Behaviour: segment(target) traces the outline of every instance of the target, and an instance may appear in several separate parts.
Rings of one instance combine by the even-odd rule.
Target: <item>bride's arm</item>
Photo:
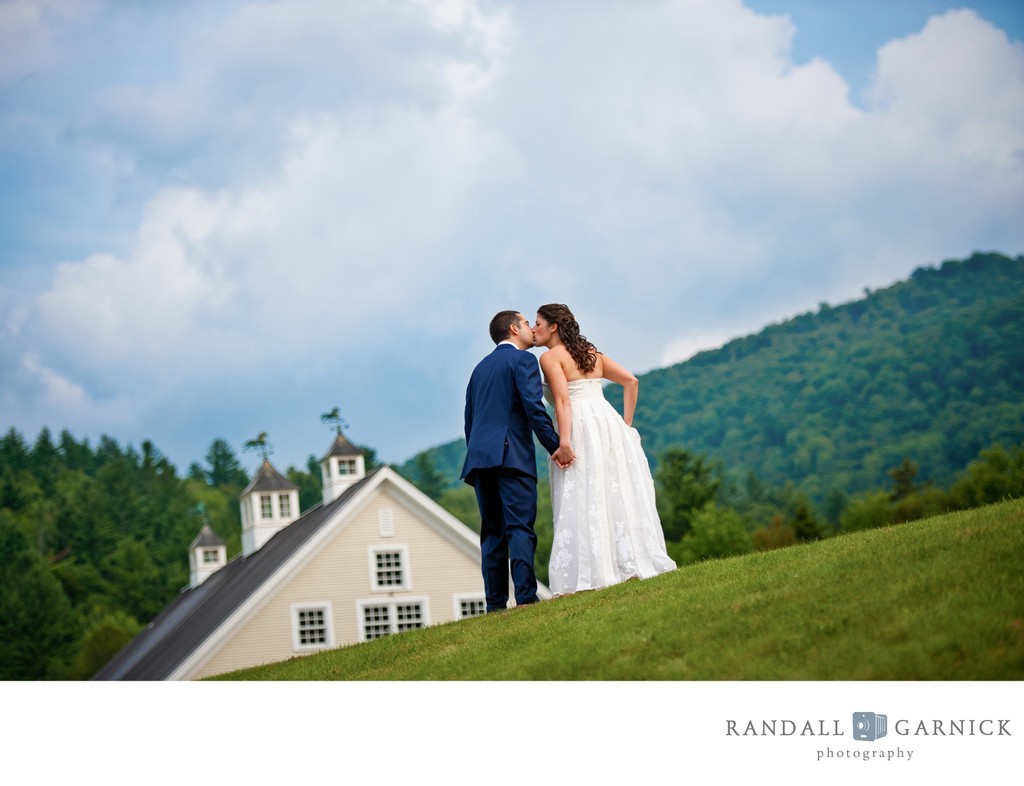
[[[560,446],[571,446],[572,422],[572,412],[567,380],[563,368],[552,352],[549,351],[540,356],[540,363],[545,379],[551,390],[553,399],[560,444]]]
[[[628,426],[632,426],[636,406],[638,398],[638,391],[639,383],[637,378],[630,372],[607,356],[602,354],[603,366],[603,377],[622,386],[623,390],[623,419]]]

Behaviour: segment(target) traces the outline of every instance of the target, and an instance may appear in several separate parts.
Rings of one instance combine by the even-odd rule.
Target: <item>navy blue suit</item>
[[[518,606],[537,601],[534,559],[537,539],[534,529],[537,507],[536,458],[533,433],[550,454],[560,446],[558,436],[543,403],[540,373],[535,355],[509,344],[499,344],[473,371],[466,393],[465,426],[467,453],[461,477],[475,488],[482,521],[481,534],[482,570],[488,611],[506,608],[508,600],[508,577],[510,569]]]

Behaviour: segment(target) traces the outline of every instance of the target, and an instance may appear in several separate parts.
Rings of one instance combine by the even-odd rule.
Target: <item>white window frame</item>
[[[291,509],[291,498],[290,494],[286,492],[278,495],[278,508],[280,516],[283,519],[291,518],[292,514]]]
[[[370,588],[372,592],[386,593],[391,592],[404,592],[412,589],[412,582],[408,546],[403,544],[393,545],[372,545],[368,547],[368,560]],[[401,575],[402,583],[394,585],[382,585],[378,584],[377,563],[376,558],[379,553],[400,553]]]
[[[357,474],[358,468],[356,459],[343,459],[339,458],[337,461],[337,473],[339,477],[347,477]]]
[[[453,619],[455,620],[471,618],[473,616],[482,616],[486,609],[486,597],[484,592],[475,592],[473,593],[456,593],[452,595],[453,605]],[[478,615],[473,615],[467,616],[463,615],[461,605],[464,602],[478,602],[484,604],[484,612]]]
[[[273,513],[274,509],[273,502],[273,494],[262,494],[259,496],[260,512],[261,519],[266,520],[273,519]]]
[[[321,601],[317,602],[292,603],[290,609],[293,650],[297,652],[308,652],[329,649],[335,647],[335,642],[332,605],[329,601]],[[301,644],[299,617],[299,611],[324,611],[325,643],[311,644]]]
[[[219,563],[221,560],[219,548],[202,548],[202,564],[207,565],[211,565]]]
[[[363,642],[367,641],[364,610],[368,607],[384,606],[388,607],[389,617],[388,622],[390,630],[389,636],[405,631],[398,631],[397,607],[403,605],[410,605],[419,604],[423,628],[428,627],[432,624],[430,614],[429,599],[425,596],[416,596],[388,599],[376,598],[356,600],[356,615],[358,635],[358,641]]]

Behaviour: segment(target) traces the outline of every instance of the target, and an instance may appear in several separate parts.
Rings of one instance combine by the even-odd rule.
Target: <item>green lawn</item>
[[[834,538],[812,544],[687,566],[656,578],[569,596],[506,612],[433,627],[214,678],[241,680],[1018,680],[1024,678],[1024,500],[1012,500],[983,508]]]

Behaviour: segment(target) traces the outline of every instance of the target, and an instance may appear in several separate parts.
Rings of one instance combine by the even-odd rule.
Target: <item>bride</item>
[[[539,307],[534,330],[535,345],[548,348],[540,359],[546,399],[554,408],[560,437],[571,442],[576,461],[563,471],[549,461],[554,527],[554,539],[549,565],[549,587],[555,595],[608,586],[633,577],[646,578],[677,568],[668,554],[655,503],[654,484],[638,433],[632,426],[638,393],[638,380],[628,370],[602,354],[579,331],[578,323],[569,309],[562,303]],[[602,382],[606,379],[624,386],[623,417],[603,397]]]

